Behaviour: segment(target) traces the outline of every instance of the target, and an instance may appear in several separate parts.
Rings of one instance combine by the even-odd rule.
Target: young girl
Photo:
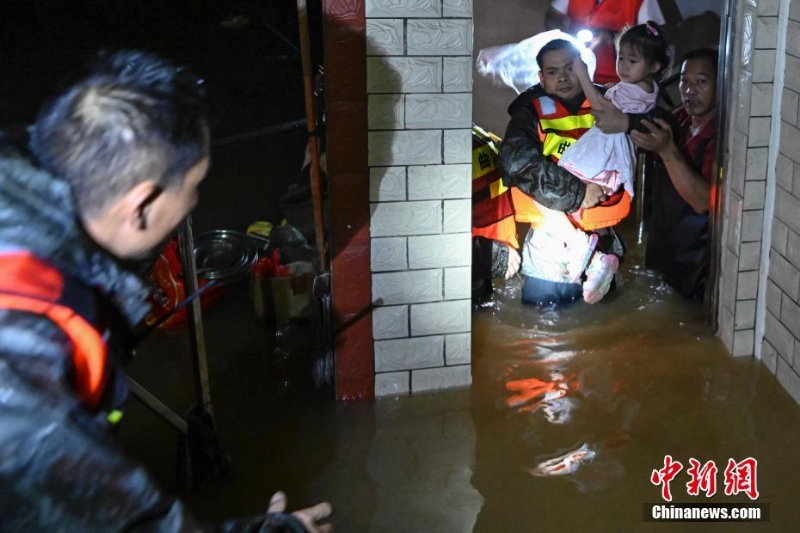
[[[655,107],[658,94],[657,80],[669,64],[668,46],[658,25],[654,21],[626,29],[617,40],[617,72],[621,81],[607,91],[604,97],[591,81],[584,62],[577,57],[573,65],[585,95],[594,109],[607,105],[604,98],[624,112],[642,114],[650,111]],[[600,185],[608,196],[623,188],[632,196],[635,161],[635,147],[626,133],[606,134],[594,126],[563,153],[558,164],[583,181]],[[594,251],[598,236],[585,233],[573,225],[566,214],[537,206],[543,214],[546,231],[562,238],[569,258],[567,269],[569,281],[578,282],[586,270],[586,279],[583,283],[583,299],[589,303],[596,303],[606,294],[619,264],[616,256]],[[580,222],[580,211],[572,216]]]

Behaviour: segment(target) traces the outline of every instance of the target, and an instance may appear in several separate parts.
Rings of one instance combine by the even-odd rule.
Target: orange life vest
[[[81,401],[89,407],[96,407],[102,395],[107,373],[107,347],[99,332],[82,316],[65,304],[65,280],[57,269],[27,252],[0,254],[0,308],[31,313],[45,316],[62,329],[73,345],[72,361],[74,370],[74,387]]]
[[[573,20],[573,26],[578,25],[586,26],[590,29],[600,29],[618,32],[627,25],[635,24],[638,18],[638,12],[644,0],[605,0],[598,4],[595,0],[569,0],[567,15]]]
[[[476,126],[472,128],[472,190],[473,226],[472,233],[474,237],[479,236],[507,243],[515,249],[519,248],[514,217],[514,211],[509,188],[505,186],[495,163],[498,151],[496,144],[498,138]]]
[[[591,107],[587,99],[583,101],[576,115],[571,113],[559,100],[545,95],[534,98],[532,104],[539,118],[538,129],[543,154],[556,164],[562,153],[594,125],[595,120],[591,113]],[[581,210],[580,220],[570,217],[574,225],[585,231],[614,226],[627,216],[630,210],[631,199],[628,193],[623,190],[614,194],[606,201],[592,208]],[[535,229],[541,222],[541,215],[530,197],[520,191],[512,191],[513,199],[517,220],[530,223]]]

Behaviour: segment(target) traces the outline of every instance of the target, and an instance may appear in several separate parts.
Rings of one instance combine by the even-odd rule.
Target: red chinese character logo
[[[655,486],[662,485],[662,498],[666,501],[672,501],[672,498],[670,488],[670,483],[683,468],[683,465],[677,461],[673,461],[672,455],[666,455],[664,459],[664,467],[659,470],[653,470],[651,477],[651,481]]]
[[[753,457],[749,457],[738,463],[731,459],[728,460],[728,464],[724,472],[725,480],[725,494],[729,496],[744,492],[752,500],[756,500],[758,497],[757,483],[756,479],[757,475],[757,462]]]
[[[701,490],[706,493],[706,497],[712,497],[716,492],[716,475],[718,471],[714,461],[709,461],[703,465],[696,459],[692,458],[689,460],[690,466],[686,471],[692,479],[686,483],[688,495],[697,496]]]

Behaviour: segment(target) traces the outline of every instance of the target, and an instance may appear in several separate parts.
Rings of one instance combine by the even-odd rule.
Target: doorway
[[[676,108],[680,103],[677,86],[681,57],[690,50],[702,47],[718,48],[720,53],[717,102],[717,109],[724,109],[727,95],[724,89],[728,75],[726,55],[728,45],[726,4],[725,0],[710,0],[702,2],[690,2],[682,0],[659,0],[657,4],[663,16],[663,28],[672,49],[673,64],[665,76],[666,83],[662,90]],[[505,0],[499,3],[486,0],[476,0],[473,5],[474,11],[475,38],[473,52],[474,59],[484,48],[514,44],[545,30],[545,15],[551,2],[547,0],[526,1],[520,0]],[[473,84],[473,122],[480,127],[502,137],[509,118],[507,108],[518,94],[514,89],[494,82],[475,72]],[[718,291],[721,231],[719,231],[724,214],[718,209],[714,227],[712,269],[708,286],[712,287],[706,299],[705,320],[714,332],[717,328]],[[645,210],[640,206],[633,208],[628,220],[621,225],[623,233],[627,230],[626,243],[630,249],[644,245],[642,228],[646,228]],[[724,113],[718,113],[717,147],[725,146]],[[721,149],[717,155],[717,162],[721,161],[724,154]],[[646,195],[641,195],[638,202],[646,202]],[[724,205],[719,197],[715,205]],[[722,188],[718,186],[718,194],[722,195]],[[522,240],[524,232],[517,235]],[[528,228],[517,226],[524,231]],[[654,19],[658,17],[650,11]]]

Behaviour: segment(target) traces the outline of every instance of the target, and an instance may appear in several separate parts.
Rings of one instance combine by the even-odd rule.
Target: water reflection
[[[759,502],[770,503],[771,521],[764,530],[793,531],[800,518],[795,496],[800,492],[800,458],[791,451],[800,448],[800,410],[759,361],[732,359],[705,325],[701,304],[680,299],[653,274],[639,267],[635,249],[622,269],[622,286],[598,305],[537,309],[520,304],[520,279],[500,286],[490,304],[475,311],[473,321],[473,385],[471,390],[378,400],[373,404],[344,405],[316,404],[307,392],[292,388],[276,398],[262,382],[266,373],[244,371],[254,358],[239,361],[238,383],[251,377],[265,398],[231,391],[229,395],[250,402],[237,412],[218,387],[216,399],[226,442],[242,467],[236,479],[193,496],[192,503],[213,519],[258,508],[278,488],[284,489],[296,505],[332,500],[337,531],[371,532],[642,531],[665,528],[642,520],[643,504],[660,502],[662,488],[651,483],[651,472],[662,467],[666,454],[686,465],[670,486],[675,502],[747,503],[747,495],[727,496],[720,490],[711,498],[687,494],[687,470],[693,458],[702,465],[712,461],[719,467],[719,487],[725,465],[752,457],[758,461]],[[747,531],[753,524],[725,523],[724,531]],[[695,530],[698,525],[670,523],[669,530]],[[231,342],[224,327],[219,338]]]
[[[764,464],[780,442],[764,440],[756,388],[777,387],[777,382],[754,360],[735,360],[726,353],[721,341],[708,331],[700,302],[688,302],[673,293],[657,275],[641,267],[637,249],[633,249],[621,271],[621,285],[600,304],[539,309],[519,304],[521,280],[512,280],[497,288],[493,302],[475,311],[473,325],[473,412],[477,432],[475,488],[486,498],[474,531],[562,531],[568,529],[648,529],[642,521],[642,503],[659,501],[660,489],[649,482],[652,470],[661,466],[667,453],[690,465],[690,458],[723,465],[752,456]],[[684,478],[672,483],[676,501],[699,501],[687,493]],[[789,401],[786,416],[798,428],[798,409]],[[716,495],[712,499],[731,504],[742,500]],[[765,473],[762,465],[759,476],[774,478],[777,472]],[[792,472],[800,475],[800,461],[794,461]],[[800,442],[796,434],[790,440]]]

